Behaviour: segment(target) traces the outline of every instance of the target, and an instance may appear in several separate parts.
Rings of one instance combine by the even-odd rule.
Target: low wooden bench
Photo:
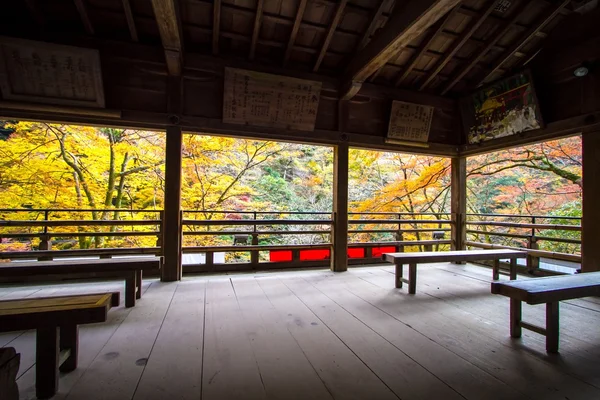
[[[502,259],[510,259],[510,280],[516,279],[517,269],[516,259],[527,257],[527,251],[505,250],[462,250],[460,251],[447,251],[435,252],[387,253],[383,254],[383,259],[388,262],[395,264],[395,288],[402,288],[403,283],[409,284],[409,294],[416,294],[417,264],[422,263],[451,262],[462,262],[492,260],[494,261],[493,274],[493,280],[499,280],[499,261]],[[403,264],[409,264],[409,279],[403,277]]]
[[[0,332],[36,329],[36,394],[39,399],[45,399],[54,396],[58,388],[59,371],[64,372],[72,371],[77,367],[78,351],[78,325],[102,322],[107,321],[107,314],[110,307],[119,305],[119,292],[108,293],[26,299],[0,301]]]
[[[51,280],[52,276],[75,274],[97,279],[99,275],[106,273],[116,277],[123,277],[125,281],[125,307],[131,307],[135,306],[136,299],[140,299],[142,294],[142,281],[143,271],[158,270],[162,264],[162,257],[131,257],[129,258],[102,259],[65,260],[16,262],[0,263],[0,277],[8,278],[34,276],[45,276]]]
[[[512,337],[517,338],[521,337],[522,327],[546,336],[546,350],[551,353],[558,353],[559,343],[559,301],[592,296],[600,296],[600,272],[593,272],[579,274],[520,280],[513,282],[491,282],[491,293],[510,297],[510,333]],[[546,327],[544,328],[522,321],[522,301],[532,305],[546,303]]]

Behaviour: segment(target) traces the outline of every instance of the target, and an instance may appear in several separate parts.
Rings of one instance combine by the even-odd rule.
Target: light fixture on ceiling
[[[589,69],[587,66],[583,65],[578,67],[573,71],[573,74],[577,77],[583,77],[589,74]]]

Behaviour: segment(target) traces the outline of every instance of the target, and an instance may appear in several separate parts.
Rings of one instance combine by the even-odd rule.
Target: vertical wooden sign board
[[[398,101],[393,101],[387,137],[386,141],[391,143],[398,142],[405,142],[409,144],[413,142],[420,144],[427,143],[429,136],[434,107]]]
[[[305,131],[313,131],[317,113],[321,87],[321,82],[311,81],[231,68],[225,68],[223,112],[223,123],[249,125]]]
[[[4,37],[0,37],[0,90],[4,100],[16,100],[61,105],[105,108],[99,53],[96,49],[89,49]]]

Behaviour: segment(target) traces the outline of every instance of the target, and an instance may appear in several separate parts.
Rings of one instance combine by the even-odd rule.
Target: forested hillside
[[[159,210],[163,208],[165,135],[159,132],[86,127],[27,122],[0,121],[0,204],[3,209],[97,209],[102,211],[63,214],[66,219],[117,219],[156,218],[156,214],[131,213],[131,210]],[[190,211],[332,211],[332,149],[327,147],[192,135],[184,136],[182,207]],[[503,213],[520,214],[581,215],[581,143],[578,137],[470,158],[468,164],[468,211],[474,213]],[[450,192],[450,159],[352,149],[350,156],[350,212],[423,212],[439,214],[449,212]],[[82,238],[78,247],[144,245],[151,239],[101,241]],[[43,217],[40,213],[14,213],[2,211],[1,219],[34,219]],[[194,218],[212,219],[215,213],[194,213]]]

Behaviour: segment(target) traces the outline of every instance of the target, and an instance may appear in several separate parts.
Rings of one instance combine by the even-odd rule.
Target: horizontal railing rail
[[[10,250],[0,251],[0,258],[9,259],[29,258],[50,259],[54,257],[78,257],[83,256],[106,257],[139,254],[161,254],[163,210],[103,209],[0,209],[0,241],[35,243],[38,249],[30,252]],[[183,210],[182,219],[183,254],[203,253],[207,264],[216,264],[214,256],[218,253],[233,254],[225,263],[235,261],[253,265],[272,261],[270,252],[284,254],[290,264],[301,264],[307,260],[303,251],[316,251],[320,261],[328,258],[332,247],[332,232],[335,214],[328,212],[193,210]],[[380,260],[380,251],[402,251],[414,248],[421,250],[447,249],[452,244],[451,235],[455,223],[450,213],[368,212],[350,212],[348,216],[349,252],[350,262]],[[467,215],[465,231],[469,237],[467,246],[485,248],[526,248],[530,256],[529,264],[534,268],[539,265],[539,257],[579,262],[582,256],[540,247],[540,243],[548,243],[576,248],[582,243],[577,236],[581,230],[579,217],[502,214],[471,214]],[[52,245],[77,245],[77,241],[87,238],[91,241],[109,239],[101,243],[107,247],[53,250]],[[102,219],[85,218],[85,213],[108,218]],[[233,255],[246,252],[250,256],[248,261],[244,256]],[[125,243],[135,247],[113,247]]]

